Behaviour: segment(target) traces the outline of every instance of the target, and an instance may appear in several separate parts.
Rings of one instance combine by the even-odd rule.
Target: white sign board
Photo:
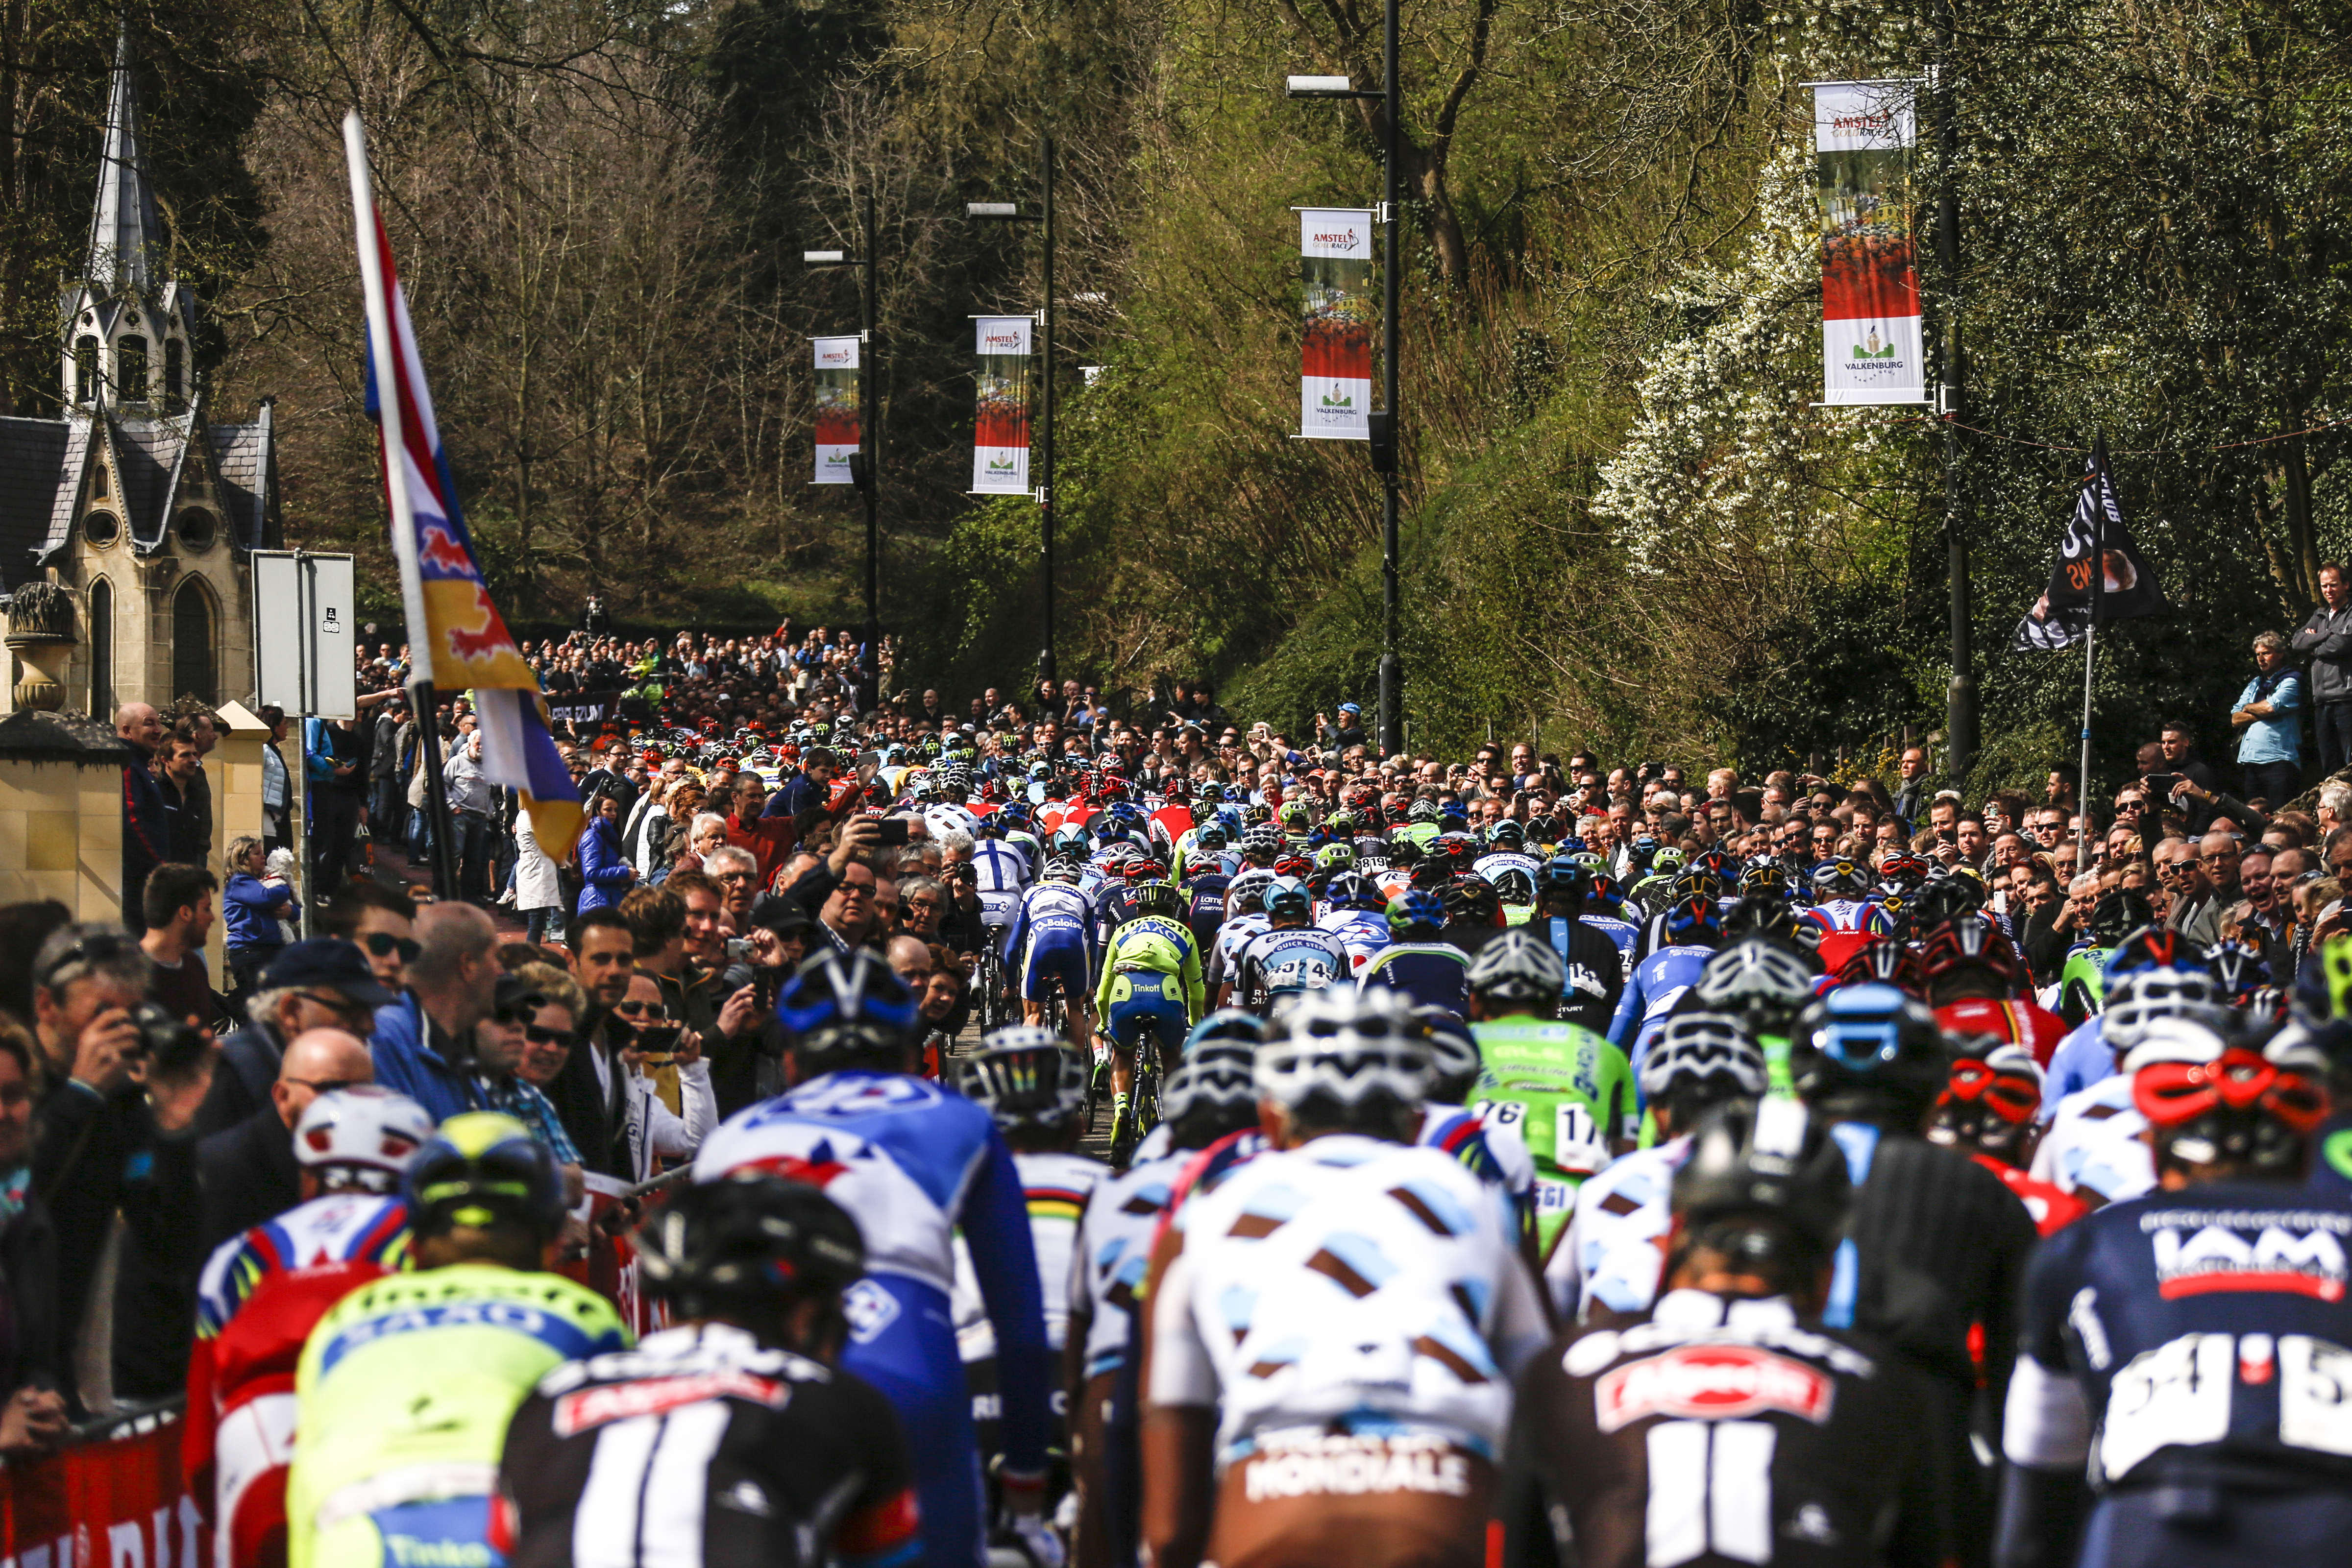
[[[267,550],[252,552],[256,706],[277,706],[291,716],[345,718],[357,716],[353,557]]]

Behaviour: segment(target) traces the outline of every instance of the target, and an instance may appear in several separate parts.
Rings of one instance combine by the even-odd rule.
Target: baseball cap
[[[1339,712],[1360,715],[1361,711],[1360,705],[1352,702],[1344,702],[1339,706]]]
[[[287,945],[262,976],[261,989],[323,988],[340,992],[357,1004],[376,1009],[394,1000],[394,993],[377,982],[364,953],[354,944],[338,937],[315,937]]]

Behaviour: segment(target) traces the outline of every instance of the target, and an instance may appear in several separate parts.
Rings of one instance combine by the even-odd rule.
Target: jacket
[[[604,818],[592,818],[578,842],[578,862],[583,883],[578,904],[579,912],[616,905],[635,883],[635,871],[623,857],[616,827]]]
[[[211,1085],[193,1124],[199,1140],[222,1132],[271,1103],[270,1088],[278,1075],[283,1050],[269,1025],[253,1021],[223,1039]]]
[[[248,873],[239,872],[231,874],[221,894],[221,908],[226,928],[226,946],[231,948],[272,949],[284,946],[284,935],[270,911],[282,904],[288,908],[282,918],[299,918],[300,906],[291,887],[270,888]]]
[[[239,1123],[202,1141],[197,1149],[197,1166],[202,1190],[200,1241],[203,1256],[207,1257],[222,1241],[276,1218],[300,1203],[300,1167],[294,1150],[292,1133],[273,1105],[266,1105]]]
[[[2292,649],[2310,661],[2312,700],[2318,705],[2352,702],[2352,604],[2340,611],[2330,611],[2322,605],[2291,638]]]
[[[132,747],[133,760],[123,767],[122,882],[126,924],[142,932],[146,927],[141,904],[144,883],[152,868],[169,858],[173,823],[172,811],[154,776],[149,770],[147,754]]]
[[[425,1014],[414,992],[406,992],[377,1011],[370,1042],[377,1083],[403,1093],[416,1101],[437,1123],[456,1114],[482,1108],[481,1094],[471,1075],[443,1051],[438,1030]]]
[[[24,1207],[0,1235],[0,1291],[5,1291],[8,1314],[4,1360],[0,1360],[0,1395],[30,1385],[53,1387],[64,1377],[58,1333],[58,1235],[47,1207],[37,1195],[28,1192]]]
[[[562,898],[557,866],[538,843],[531,817],[526,810],[516,812],[513,832],[518,850],[514,869],[515,907],[520,911],[561,908]]]

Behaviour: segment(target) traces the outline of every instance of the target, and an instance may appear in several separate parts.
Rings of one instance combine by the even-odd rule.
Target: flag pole
[[[2093,827],[2091,778],[2093,693],[2095,632],[2104,589],[2104,526],[2106,514],[2106,465],[2103,433],[2095,438],[2091,499],[2094,515],[2090,554],[2089,617],[2085,629],[2085,660],[2078,787],[2082,831],[2078,844],[2077,873],[2090,869],[2090,843]]]
[[[342,126],[355,216],[355,231],[374,382],[378,398],[381,452],[391,520],[390,533],[399,570],[410,657],[408,695],[420,742],[418,762],[426,768],[427,825],[436,897],[445,901],[457,897],[454,852],[437,725],[430,628],[425,613],[412,502],[408,492],[400,377],[394,372],[400,349],[394,340],[388,286],[384,274],[362,122],[356,110],[346,114]]]

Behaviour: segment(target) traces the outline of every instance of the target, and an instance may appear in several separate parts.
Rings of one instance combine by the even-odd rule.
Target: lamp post
[[[861,315],[858,370],[859,444],[851,460],[852,485],[863,494],[866,523],[866,626],[860,674],[860,705],[870,713],[878,704],[878,595],[877,437],[878,402],[872,394],[875,384],[877,285],[876,277],[877,243],[874,197],[869,190],[861,203],[862,255],[853,258],[837,250],[805,250],[803,260],[812,270],[855,267],[860,270]]]
[[[1383,483],[1382,557],[1382,651],[1379,669],[1377,737],[1383,758],[1403,751],[1401,705],[1402,666],[1399,650],[1400,593],[1400,553],[1398,232],[1399,227],[1401,107],[1398,58],[1399,0],[1383,0],[1383,86],[1378,90],[1356,90],[1348,76],[1290,76],[1286,94],[1292,99],[1371,99],[1381,102],[1384,181],[1381,216],[1384,231],[1382,268],[1383,327],[1382,409],[1369,416],[1370,456]]]
[[[1058,680],[1055,659],[1055,538],[1053,505],[1055,382],[1055,197],[1056,158],[1055,140],[1050,131],[1041,138],[1042,209],[1039,215],[1024,214],[1016,203],[967,203],[967,215],[971,220],[1041,224],[1043,242],[1043,308],[1038,317],[1041,341],[1040,364],[1039,439],[1034,456],[1035,495],[1039,507],[1042,578],[1043,642],[1039,658],[1040,679],[1050,684]]]
[[[1950,0],[1934,0],[1933,21],[1938,37],[1939,57],[1935,81],[1939,136],[1939,185],[1937,226],[1939,267],[1944,292],[1944,392],[1938,412],[1944,423],[1944,466],[1948,573],[1951,674],[1948,687],[1948,763],[1956,783],[1972,768],[1979,744],[1978,692],[1973,672],[1969,563],[1965,535],[1961,465],[1964,455],[1962,433],[1958,425],[1965,377],[1958,302],[1958,201],[1955,183],[1958,157],[1958,125],[1953,66],[1954,26]]]

